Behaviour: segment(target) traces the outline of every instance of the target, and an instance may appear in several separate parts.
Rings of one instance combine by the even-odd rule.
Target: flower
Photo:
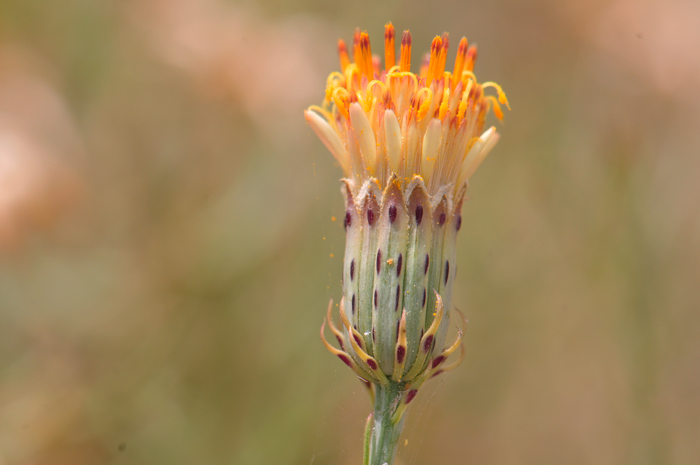
[[[461,38],[453,72],[444,71],[449,43],[448,34],[436,37],[418,75],[411,72],[411,33],[405,30],[401,42],[400,60],[396,63],[393,24],[385,26],[385,67],[381,70],[379,57],[372,56],[368,33],[355,31],[352,63],[345,42],[339,41],[341,72],[332,72],[328,78],[323,106],[311,106],[304,112],[307,122],[339,163],[345,175],[342,187],[346,205],[345,226],[347,235],[343,277],[343,296],[339,305],[342,330],[333,323],[330,303],[326,319],[341,348],[334,347],[324,337],[325,321],[320,333],[326,347],[352,368],[374,394],[376,387],[397,391],[400,401],[392,409],[392,423],[396,424],[424,381],[459,364],[462,358],[449,365],[444,361],[461,346],[461,330],[453,344],[444,344],[450,319],[451,297],[456,265],[456,238],[462,224],[461,209],[469,179],[500,138],[494,127],[483,130],[489,109],[502,119],[502,105],[509,106],[502,88],[493,82],[479,83],[473,71],[477,50]],[[495,95],[486,95],[487,88],[495,88]]]

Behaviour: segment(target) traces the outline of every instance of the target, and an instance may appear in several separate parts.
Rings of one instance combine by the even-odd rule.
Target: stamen
[[[344,40],[340,39],[338,41],[338,52],[340,60],[341,70],[344,72],[346,68],[350,63],[350,60],[345,42]]]
[[[361,74],[366,77],[369,81],[373,79],[374,75],[374,67],[373,67],[371,50],[369,36],[367,32],[362,32],[359,39],[360,61],[358,64]]]
[[[395,66],[395,30],[393,25],[391,22],[385,25],[385,69],[388,70]]]
[[[356,28],[353,35],[353,60],[362,74],[361,56],[360,47],[360,38],[361,32],[359,28]]]
[[[439,69],[442,50],[443,46],[443,42],[441,36],[436,36],[433,40],[431,46],[431,50],[429,60],[429,64],[427,72],[426,81],[426,86],[430,86],[433,80],[437,78],[441,75],[442,71]],[[421,74],[422,77],[422,71]]]
[[[473,71],[474,67],[477,57],[477,49],[476,45],[471,45],[468,50],[467,55],[465,62],[465,69],[469,71]]]
[[[444,72],[446,64],[446,59],[449,47],[449,35],[446,31],[442,36],[442,48],[441,52],[439,56],[438,68],[438,72],[435,77],[435,79],[439,79]]]
[[[412,37],[409,31],[407,30],[403,33],[401,46],[400,67],[400,72],[410,72],[411,58],[411,53]]]
[[[458,49],[453,72],[452,85],[453,90],[461,80],[462,74],[464,67],[467,54],[468,46],[468,42],[465,36],[460,41]]]
[[[419,72],[419,76],[421,80],[421,86],[427,86],[426,80],[429,72],[430,61],[430,54],[426,53],[423,57],[421,63],[420,71]]]

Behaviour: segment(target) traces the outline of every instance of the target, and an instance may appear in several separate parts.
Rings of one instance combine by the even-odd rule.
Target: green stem
[[[368,420],[373,423],[370,435],[365,434],[365,449],[367,449],[367,441],[369,441],[369,455],[364,465],[392,465],[396,454],[399,437],[403,427],[405,413],[396,424],[392,424],[392,416],[401,400],[402,394],[399,383],[390,382],[388,386],[375,385],[375,398],[374,413]]]

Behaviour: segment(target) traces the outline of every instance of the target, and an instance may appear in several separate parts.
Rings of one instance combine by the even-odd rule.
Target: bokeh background
[[[324,350],[317,335],[329,297],[339,298],[344,240],[338,166],[303,121],[302,108],[321,102],[326,75],[337,68],[336,38],[350,39],[355,26],[367,29],[379,54],[385,21],[413,32],[415,53],[427,52],[432,36],[449,30],[454,44],[463,34],[480,47],[476,76],[503,84],[513,108],[499,127],[503,139],[475,175],[465,207],[454,302],[468,315],[467,358],[460,368],[425,387],[412,407],[399,451],[399,464],[699,464],[700,455],[700,2],[680,0],[388,1],[264,0],[1,0],[0,5],[0,465],[183,464],[360,464],[362,428],[371,405],[352,372]]]

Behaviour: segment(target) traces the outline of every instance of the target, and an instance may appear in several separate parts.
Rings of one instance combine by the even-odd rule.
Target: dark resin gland
[[[401,273],[402,269],[402,254],[400,254],[397,261],[397,269],[396,273],[397,277],[399,277]]]
[[[396,291],[396,295],[395,310],[396,312],[398,309],[400,297],[400,285],[397,285]]]
[[[430,335],[428,335],[424,342],[423,349],[424,352],[429,352],[431,348],[432,344],[434,338],[432,334]]]
[[[351,226],[352,220],[351,213],[348,211],[345,216],[344,227],[347,230],[348,227]]]
[[[426,254],[425,259],[424,270],[424,274],[427,274],[429,266],[430,260],[429,256],[430,255]]]
[[[407,393],[405,403],[408,404],[414,399],[418,391],[415,388]]]
[[[432,368],[436,368],[439,365],[444,361],[445,357],[441,355],[432,360]]]
[[[374,305],[376,309],[378,302],[378,292],[375,288],[374,295]]]
[[[444,212],[442,212],[439,217],[438,224],[440,226],[442,226],[445,222],[446,216]]]
[[[372,226],[374,222],[374,213],[372,209],[368,209],[367,214],[367,219],[370,226]]]
[[[462,218],[461,215],[458,215],[456,220],[456,224],[455,226],[457,231],[459,231],[461,227],[462,222]]]
[[[352,367],[352,364],[349,358],[344,354],[337,354],[340,359],[349,367]]]
[[[423,213],[423,207],[420,205],[418,205],[415,210],[415,216],[417,225],[420,225],[422,221]]]
[[[445,264],[445,273],[444,282],[446,285],[449,277],[450,266],[449,268],[449,261],[446,261]]]
[[[406,347],[402,345],[401,345],[397,347],[396,352],[396,359],[397,363],[401,364],[403,361],[405,357],[406,353]]]
[[[358,334],[353,333],[353,336],[358,346],[362,347],[362,340]]]
[[[350,278],[352,282],[354,279],[355,263],[354,258],[351,262],[350,267]]]
[[[373,370],[377,370],[378,367],[376,362],[375,361],[371,359],[367,359],[366,364]]]
[[[423,308],[426,304],[427,296],[427,290],[424,287],[423,293],[422,306]]]
[[[356,299],[355,294],[353,294],[351,300],[351,310],[353,315],[355,314],[356,304]]]
[[[400,321],[401,320],[397,321],[396,328],[396,338],[398,339],[399,332],[400,328]]]
[[[376,261],[376,270],[379,275],[381,268],[382,252],[380,248],[377,252]]]
[[[397,211],[396,206],[392,205],[389,209],[389,215],[390,223],[392,223],[393,224],[396,219]]]

